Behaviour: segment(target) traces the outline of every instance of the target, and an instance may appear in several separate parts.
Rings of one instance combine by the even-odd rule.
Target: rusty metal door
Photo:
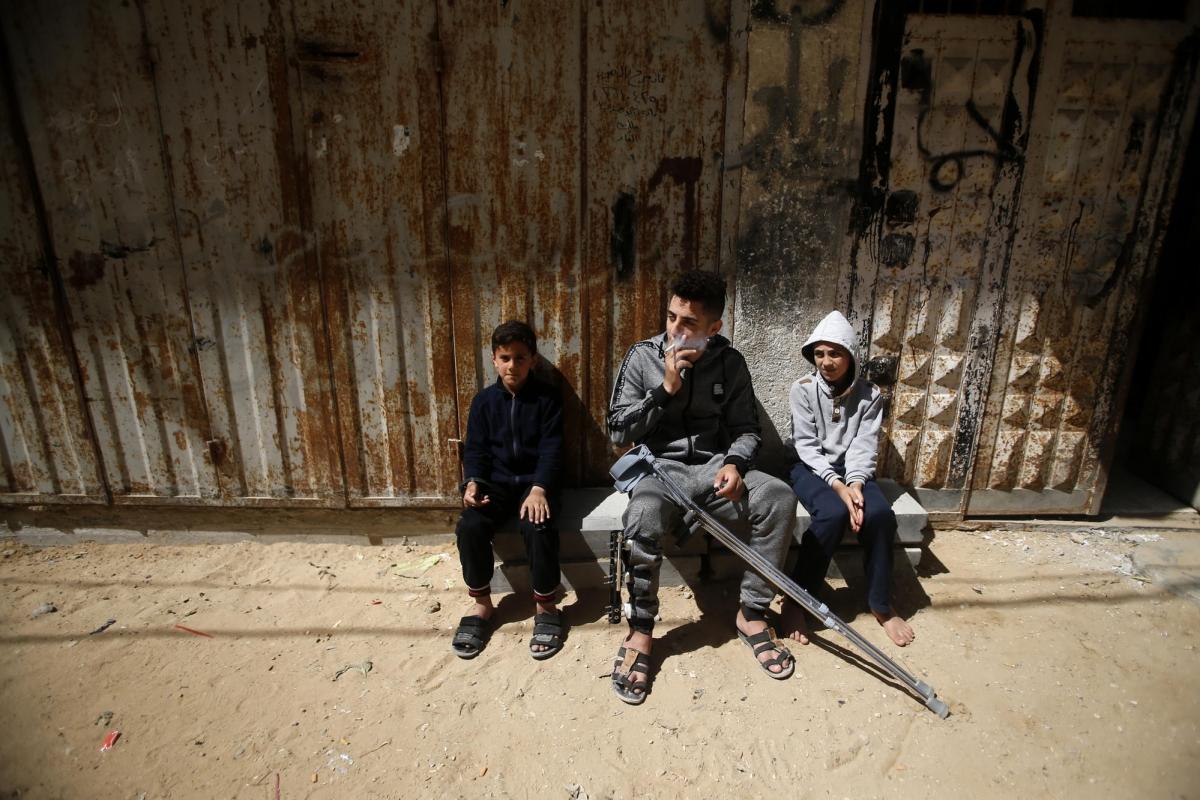
[[[299,67],[292,104],[308,167],[306,184],[325,297],[349,503],[353,505],[440,505],[452,500],[459,476],[450,283],[445,251],[443,166],[435,7],[428,3],[360,2],[349,14],[342,3],[301,0],[294,5],[294,45]]]
[[[852,267],[843,288],[872,356],[891,356],[898,366],[880,471],[910,485],[933,514],[1082,513],[1097,511],[1121,396],[1122,372],[1143,283],[1175,188],[1168,170],[1179,162],[1180,140],[1194,113],[1195,48],[1181,46],[1185,25],[1076,19],[1060,4],[1021,16],[885,15],[868,115],[878,114],[879,127],[869,126]]]
[[[490,333],[506,319],[525,319],[536,329],[547,377],[556,380],[566,396],[568,438],[578,440],[581,417],[577,395],[582,386],[581,343],[584,339],[580,218],[582,131],[579,49],[583,11],[580,3],[542,2],[467,2],[443,0],[437,4],[443,65],[441,84],[445,119],[448,252],[453,271],[454,334],[459,426],[465,435],[467,416],[473,394],[496,378],[491,362]],[[568,458],[566,481],[578,480],[581,460]]]
[[[24,136],[6,85],[0,98],[0,247],[0,343],[0,503],[100,503],[106,499],[77,381],[72,369],[73,357],[42,236],[42,229],[26,154],[22,149]]]
[[[588,370],[587,417],[604,426],[613,377],[628,348],[636,341],[661,331],[665,325],[666,282],[682,268],[716,269],[727,276],[728,290],[725,334],[733,335],[734,298],[732,249],[735,236],[739,173],[724,171],[741,144],[749,4],[737,1],[654,0],[629,6],[598,2],[587,4],[586,151],[585,262],[586,299],[583,320],[590,333],[584,349]],[[604,484],[615,453],[601,429],[597,439],[588,441],[586,483]]]
[[[168,0],[145,0],[142,5],[154,76],[193,341],[208,422],[208,455],[219,481],[222,505],[340,506],[345,503],[313,234],[305,228],[298,185],[298,153],[292,137],[285,24],[279,9],[267,2],[177,3]]]
[[[568,401],[568,482],[603,483],[612,452],[603,430],[612,373],[630,343],[662,329],[665,279],[681,267],[730,268],[738,185],[722,163],[740,144],[746,3],[656,0],[633,9],[592,2],[366,2],[353,7],[321,0],[112,4],[19,2],[4,18],[19,106],[27,120],[37,183],[43,188],[49,244],[65,277],[63,302],[100,465],[114,502],[246,505],[416,505],[453,501],[459,472],[457,448],[470,398],[491,376],[487,335],[502,318],[523,316],[535,325]]]
[[[448,243],[454,279],[454,322],[459,414],[463,430],[471,396],[493,378],[488,337],[496,324],[510,317],[527,319],[537,328],[543,356],[553,365],[566,400],[568,448],[567,482],[605,483],[613,452],[603,428],[614,370],[631,344],[662,329],[666,282],[680,267],[719,268],[722,230],[731,235],[737,202],[722,173],[723,156],[741,143],[725,134],[731,111],[740,132],[739,56],[735,49],[746,46],[743,4],[658,0],[632,8],[594,2],[443,2],[439,4],[446,128]]]
[[[87,406],[113,503],[236,505],[344,505],[324,334],[320,291],[296,186],[283,25],[279,10],[267,4],[215,3],[198,8],[163,2],[127,3],[24,3],[4,18],[20,105],[25,117],[53,249],[65,274],[65,298]]]
[[[898,61],[881,65],[874,110],[892,112],[877,152],[867,148],[873,170],[868,196],[876,199],[870,217],[860,214],[853,269],[848,281],[851,315],[867,332],[870,354],[895,358],[897,367],[880,473],[915,487],[922,503],[933,512],[959,513],[964,506],[973,444],[991,365],[986,342],[998,315],[1013,219],[1021,177],[1021,152],[1028,134],[1025,124],[1030,110],[1040,32],[1030,20],[1012,17],[900,16],[904,30],[885,31],[879,46],[886,47],[888,33],[896,37]]]
[[[71,333],[79,363],[87,412],[94,428],[106,482],[116,503],[159,502],[221,502],[221,493],[216,473],[207,455],[207,416],[193,341],[169,187],[163,158],[157,107],[138,6],[133,4],[21,2],[9,5],[3,21],[19,103],[27,128],[37,180],[42,192],[52,248],[64,276]]]
[[[1102,498],[1137,337],[1137,319],[1170,209],[1197,100],[1197,47],[1185,24],[1072,18],[1062,14],[1051,28],[1026,165],[1026,179],[997,338],[998,348],[967,511],[975,514],[1097,513]]]

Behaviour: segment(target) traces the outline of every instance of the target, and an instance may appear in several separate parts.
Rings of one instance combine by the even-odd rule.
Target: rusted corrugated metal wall
[[[28,141],[29,188],[12,181],[7,201],[31,215],[30,190],[41,188],[47,241],[13,215],[6,264],[43,316],[15,308],[8,337],[37,336],[64,352],[49,372],[30,377],[32,345],[12,345],[3,365],[10,394],[4,431],[9,496],[17,499],[53,496],[128,503],[247,505],[417,505],[449,502],[459,476],[458,449],[471,396],[491,379],[489,332],[507,317],[530,319],[568,404],[569,482],[602,483],[612,451],[602,430],[611,374],[630,343],[661,328],[664,280],[680,265],[716,266],[736,218],[736,184],[722,175],[726,148],[737,148],[745,37],[744,3],[667,0],[623,8],[592,2],[333,3],[308,0],[188,3],[20,2],[3,16],[9,68]],[[27,412],[52,379],[57,382],[59,425]],[[29,280],[43,253],[63,278],[57,307],[52,274]],[[5,132],[20,151],[15,117]],[[69,447],[45,440],[71,433]],[[71,348],[81,376],[73,385]],[[72,340],[53,344],[61,328]]]
[[[82,409],[82,399],[72,367],[71,343],[57,311],[52,267],[46,260],[36,188],[26,167],[28,160],[20,127],[12,114],[13,100],[6,80],[0,110],[0,218],[0,280],[5,288],[0,297],[0,440],[3,471],[0,475],[0,500],[8,502],[102,502],[105,498],[92,441]]]
[[[192,336],[153,83],[150,79],[138,7],[60,3],[14,3],[4,18],[19,106],[23,115],[50,232],[50,243],[66,284],[66,310],[81,372],[87,412],[95,429],[105,479],[115,502],[147,498],[210,501],[221,497],[214,468],[206,453],[206,414]]]
[[[883,467],[943,514],[1092,510],[1099,501],[1143,285],[1151,271],[1197,95],[1194,23],[1077,19],[1069,2],[988,3],[994,14],[924,14],[922,4],[841,0],[808,6],[737,0],[652,0],[634,5],[542,0],[337,3],[315,0],[81,2],[17,0],[3,17],[9,85],[3,270],[11,287],[0,349],[5,497],[15,500],[238,505],[416,505],[452,502],[469,398],[492,377],[488,337],[506,317],[529,318],[568,407],[569,483],[602,484],[613,453],[602,430],[612,376],[628,345],[661,329],[665,278],[681,266],[715,268],[738,279],[727,327],[748,357],[774,434],[787,437],[786,386],[801,373],[797,344],[830,306],[848,310],[867,353],[894,367]]]
[[[323,281],[348,497],[352,505],[440,503],[458,479],[457,452],[449,443],[457,437],[452,338],[451,274],[444,241],[444,153],[438,87],[435,9],[428,3],[361,3],[350,13],[339,3],[304,1],[290,6],[290,38],[284,48],[299,64],[291,84],[291,112],[308,176],[300,191],[309,197],[310,229]]]
[[[569,440],[580,445],[569,465],[569,481],[603,484],[613,455],[603,428],[612,376],[628,346],[663,326],[663,285],[679,265],[716,266],[722,230],[732,231],[736,206],[725,205],[722,165],[727,141],[726,118],[740,116],[738,78],[731,65],[741,61],[735,3],[662,0],[632,8],[605,3],[487,4],[441,3],[439,8],[444,64],[442,87],[446,123],[448,238],[453,273],[458,406],[462,430],[470,399],[480,383],[492,380],[490,331],[505,318],[528,318],[540,333],[542,354],[557,372],[567,403]]]
[[[141,4],[149,47],[186,296],[188,319],[209,431],[207,453],[216,472],[223,504],[341,505],[342,487],[314,240],[302,204],[288,89],[284,23],[268,3],[243,2],[208,8],[166,2]]]
[[[341,484],[321,327],[320,288],[299,211],[282,60],[278,20],[245,4],[197,10],[187,4],[20,3],[5,18],[15,84],[45,205],[51,247],[65,276],[66,308],[108,488],[116,503],[340,504]]]

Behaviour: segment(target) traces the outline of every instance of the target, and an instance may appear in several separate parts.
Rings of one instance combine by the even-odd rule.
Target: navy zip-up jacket
[[[548,492],[557,490],[563,465],[563,428],[562,405],[558,391],[530,375],[525,385],[513,397],[499,379],[475,395],[470,408],[464,452],[465,487],[470,480],[483,481],[508,487],[531,484],[540,486]]]

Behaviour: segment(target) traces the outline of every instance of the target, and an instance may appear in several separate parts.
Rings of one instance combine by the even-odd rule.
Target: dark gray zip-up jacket
[[[722,336],[712,337],[703,355],[685,376],[680,390],[672,397],[661,387],[665,373],[665,333],[633,344],[625,357],[616,380],[609,408],[608,423],[611,440],[617,445],[644,444],[657,456],[691,464],[705,463],[718,455],[725,455],[724,464],[734,464],[742,475],[746,472],[761,443],[761,430],[749,371],[742,355]]]

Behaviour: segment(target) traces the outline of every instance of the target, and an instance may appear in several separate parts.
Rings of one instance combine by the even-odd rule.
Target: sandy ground
[[[735,592],[728,583],[664,590],[659,670],[649,702],[637,709],[619,703],[606,678],[621,630],[602,620],[602,592],[566,599],[573,628],[565,650],[547,663],[527,656],[529,604],[511,596],[500,606],[505,623],[480,659],[462,662],[449,652],[449,634],[466,606],[452,550],[444,547],[229,543],[215,546],[95,544],[40,549],[0,543],[0,679],[0,794],[6,797],[67,798],[632,797],[636,796],[989,797],[1200,797],[1200,607],[1130,573],[1130,552],[1151,535],[949,531],[937,534],[921,580],[899,577],[899,597],[913,611],[918,641],[904,651],[894,648],[841,582],[833,582],[833,607],[867,636],[935,686],[954,712],[944,721],[858,665],[839,636],[825,633],[826,646],[797,647],[800,667],[791,681],[770,681],[732,634]],[[98,750],[109,729],[122,734],[109,753]],[[373,668],[347,671],[334,681],[338,669],[369,660]],[[30,618],[44,601],[58,611]],[[105,632],[88,635],[111,617],[117,621]]]

